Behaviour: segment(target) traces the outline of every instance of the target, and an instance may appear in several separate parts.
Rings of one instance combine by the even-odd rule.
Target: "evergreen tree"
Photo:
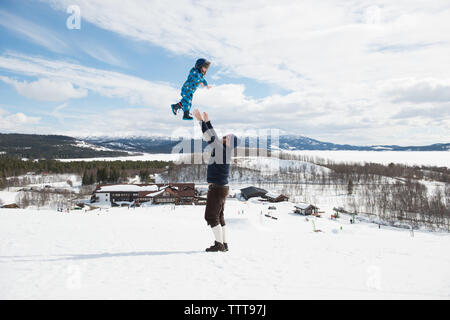
[[[139,176],[142,183],[146,183],[149,179],[149,174],[148,170],[142,170],[139,172]]]
[[[128,175],[126,170],[123,170],[120,172],[120,176],[121,182],[125,182],[126,183],[127,181]]]
[[[120,176],[119,173],[116,168],[113,167],[110,172],[110,176],[109,178],[110,182],[115,183],[118,181]]]
[[[90,185],[94,184],[95,182],[94,174],[91,172],[89,176],[88,183]]]
[[[97,170],[97,177],[96,181],[101,183],[107,181],[107,177],[108,179],[106,168],[101,168]]]
[[[82,180],[82,184],[83,186],[88,185],[89,185],[89,177],[86,171],[83,173]]]

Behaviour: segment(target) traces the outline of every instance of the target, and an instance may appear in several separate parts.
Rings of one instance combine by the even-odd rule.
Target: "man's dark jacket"
[[[207,182],[219,185],[224,185],[228,184],[228,181],[230,169],[231,158],[233,150],[237,145],[238,141],[237,137],[233,135],[230,141],[230,146],[227,147],[226,145],[222,143],[222,139],[218,137],[210,122],[201,121],[201,126],[204,140],[206,141],[208,145],[206,151],[210,152],[210,156],[207,169]]]

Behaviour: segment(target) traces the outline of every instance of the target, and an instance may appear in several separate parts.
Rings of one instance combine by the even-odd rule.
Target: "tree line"
[[[140,176],[142,181],[147,181],[150,174],[163,172],[174,164],[169,161],[161,161],[157,160],[147,161],[85,161],[77,161],[65,162],[54,160],[32,160],[24,161],[16,157],[2,155],[0,158],[0,188],[4,188],[10,186],[16,186],[11,184],[16,179],[6,179],[9,177],[16,177],[31,172],[38,174],[61,174],[68,173],[82,175],[83,185],[89,185],[95,183],[114,183],[124,181],[129,177]]]
[[[357,180],[359,176],[365,177],[369,175],[375,175],[396,178],[402,178],[408,180],[420,180],[425,179],[447,183],[450,183],[450,168],[443,166],[412,166],[404,164],[389,163],[388,165],[367,162],[363,164],[350,162],[337,162],[332,160],[309,156],[286,153],[281,152],[279,155],[280,159],[304,161],[309,162],[331,169],[337,174],[347,180],[349,176],[356,177]]]
[[[128,156],[127,152],[121,151],[101,150],[79,146],[77,145],[78,141],[74,138],[66,136],[54,135],[14,134],[16,133],[6,134],[0,133],[0,152],[6,153],[7,155],[30,159],[53,159],[57,158],[61,159],[76,158],[110,157],[119,156]]]

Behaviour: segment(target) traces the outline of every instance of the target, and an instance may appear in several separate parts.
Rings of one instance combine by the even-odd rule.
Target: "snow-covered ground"
[[[116,160],[125,161],[151,161],[155,160],[166,161],[174,161],[178,159],[182,155],[178,154],[157,154],[143,153],[142,155],[134,156],[111,157],[84,158],[64,159],[56,159],[62,162],[85,161],[118,161]]]
[[[332,160],[336,162],[357,162],[361,163],[368,162],[384,164],[394,163],[412,165],[441,166],[450,167],[450,151],[319,151],[321,150],[315,151],[306,150],[304,151],[286,151],[286,153],[291,153],[293,154]]]
[[[273,174],[281,170],[290,171],[298,171],[302,170],[307,173],[316,172],[322,172],[327,173],[331,171],[331,170],[322,166],[317,165],[310,162],[295,160],[289,160],[279,159],[275,157],[236,157],[233,162],[237,164],[241,167],[258,170],[265,174]]]
[[[290,213],[293,203],[280,203],[272,213],[278,220],[268,218],[260,213],[268,213],[268,206],[252,201],[244,203],[230,198],[226,204],[225,216],[227,220],[230,251],[226,253],[205,253],[204,249],[213,242],[212,234],[203,219],[204,206],[155,206],[134,209],[116,208],[99,211],[63,213],[42,210],[0,209],[0,299],[93,298],[194,299],[314,299],[318,298],[395,299],[403,298],[450,299],[450,234],[417,231],[411,236],[408,230],[389,228],[360,222],[351,226],[345,216],[339,221],[332,221],[325,217],[315,219],[315,227],[324,232],[313,233],[312,219]]]
[[[450,167],[450,151],[422,151],[418,152],[414,151],[322,151],[318,150],[290,151],[283,150],[284,153],[291,153],[295,155],[304,155],[309,157],[313,157],[332,160],[336,162],[359,162],[357,163],[371,162],[384,164],[395,163],[411,165],[444,166]],[[78,159],[59,159],[59,161],[67,162],[70,161],[114,161],[118,160],[143,161],[157,160],[168,161],[174,161],[180,158],[181,154],[156,154],[144,153],[143,155],[137,156],[115,157],[109,157]]]
[[[26,175],[17,176],[16,178],[22,181],[25,186],[19,187],[14,187],[6,188],[0,191],[0,203],[7,204],[17,203],[17,198],[19,194],[21,189],[26,188],[32,188],[37,190],[42,189],[46,189],[46,186],[48,186],[52,189],[64,189],[75,193],[79,192],[82,185],[81,176],[74,174],[50,174],[46,175],[24,174]],[[28,183],[24,183],[25,180]]]
[[[82,184],[81,176],[76,174],[52,174],[50,175],[38,175],[28,176],[28,177],[32,183],[27,185],[27,187],[35,187],[42,188],[46,186],[50,186],[53,188],[59,188],[68,189],[77,193]],[[71,185],[67,182],[70,181]]]
[[[0,190],[0,199],[3,204],[11,204],[16,202],[16,199],[18,192],[15,190],[19,188],[10,188],[10,191],[6,190],[8,189],[2,190]]]
[[[78,147],[82,148],[86,148],[98,151],[116,151],[105,147],[103,147],[89,143],[86,142],[81,140],[76,140],[76,144],[74,144],[72,145]]]

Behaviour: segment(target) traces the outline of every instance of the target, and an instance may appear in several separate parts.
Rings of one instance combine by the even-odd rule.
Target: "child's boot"
[[[184,111],[183,120],[193,120],[193,118],[190,114],[188,110],[186,110]]]
[[[172,111],[174,115],[177,115],[178,110],[182,108],[181,107],[180,101],[179,103],[173,104],[171,106]]]

